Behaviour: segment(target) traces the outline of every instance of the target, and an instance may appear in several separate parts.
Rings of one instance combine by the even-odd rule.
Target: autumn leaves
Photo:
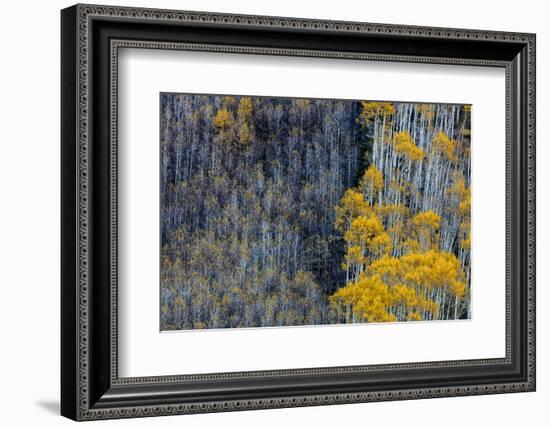
[[[470,189],[467,185],[469,167],[469,140],[452,140],[445,131],[433,129],[438,107],[430,105],[417,105],[407,116],[420,117],[421,128],[416,130],[425,140],[426,133],[432,133],[431,144],[427,143],[421,148],[408,130],[392,131],[395,110],[391,104],[362,102],[363,111],[360,116],[365,126],[373,127],[373,161],[366,169],[357,186],[346,191],[336,209],[335,227],[342,235],[345,245],[343,268],[346,272],[345,284],[328,298],[341,322],[379,322],[458,319],[469,316],[470,244]],[[470,114],[468,109],[454,114]],[[470,135],[461,128],[460,135]],[[384,167],[384,172],[377,167],[376,162]],[[433,167],[441,168],[434,172]]]
[[[227,142],[245,146],[250,142],[253,136],[253,126],[251,125],[252,111],[252,98],[248,97],[241,97],[238,102],[237,111],[237,116],[234,115],[231,109],[231,105],[236,102],[235,98],[230,96],[225,96],[225,102],[226,106],[219,109],[213,119],[213,126],[223,139]]]

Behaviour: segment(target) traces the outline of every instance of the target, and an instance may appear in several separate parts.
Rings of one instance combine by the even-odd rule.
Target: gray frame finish
[[[535,35],[525,34],[282,18],[80,5],[62,11],[63,88],[62,93],[62,222],[62,414],[76,420],[161,415],[376,401],[527,391],[535,390]],[[506,237],[506,358],[386,365],[344,366],[309,369],[125,378],[118,377],[117,272],[118,189],[117,178],[118,52],[122,48],[185,50],[250,54],[301,56],[345,59],[502,67],[506,70]],[[245,30],[287,32],[292,35],[322,34],[333,38],[336,47],[341,37],[373,36],[373,52],[341,49],[301,48],[297,46],[228,44],[179,40],[170,33],[160,35],[158,40],[139,38],[140,30],[121,30],[116,23],[161,26]],[[430,48],[445,43],[480,43],[480,51],[495,46],[508,46],[499,54],[468,54],[463,57],[429,55]],[[417,54],[405,54],[383,46],[395,36],[409,41],[411,47],[423,40],[428,47]],[[474,373],[475,368],[500,370],[504,373],[479,380],[469,379],[463,385],[461,378]],[[246,381],[240,393],[233,394],[223,387]],[[95,177],[100,160],[108,179]],[[100,227],[108,227],[108,238],[93,234]],[[100,135],[106,135],[108,146],[96,148]],[[108,64],[94,53],[102,49],[107,51]],[[415,385],[425,376],[434,378],[427,386]],[[102,285],[98,280],[100,276],[109,278]],[[523,207],[516,214],[514,209],[518,204]],[[112,34],[103,40],[102,32]],[[384,376],[395,378],[386,383]]]

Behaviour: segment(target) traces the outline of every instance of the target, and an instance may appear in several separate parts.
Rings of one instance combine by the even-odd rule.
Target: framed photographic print
[[[73,420],[84,420],[514,392],[535,391],[535,35],[528,34],[85,5],[78,5],[62,10],[62,377],[61,412]]]

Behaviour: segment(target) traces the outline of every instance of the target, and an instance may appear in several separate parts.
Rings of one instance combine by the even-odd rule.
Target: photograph
[[[471,319],[472,286],[470,270],[471,126],[472,105],[389,101],[274,97],[213,94],[160,93],[160,331],[200,329],[334,325],[389,322],[463,320]]]

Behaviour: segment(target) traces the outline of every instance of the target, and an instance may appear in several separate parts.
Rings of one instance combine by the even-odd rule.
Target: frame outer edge
[[[61,401],[60,408],[61,414],[74,420],[78,419],[78,400],[77,396],[79,384],[77,372],[79,359],[78,354],[78,320],[77,313],[78,307],[77,294],[78,290],[77,279],[78,266],[76,236],[78,220],[76,216],[77,202],[76,194],[77,190],[76,167],[77,161],[76,140],[77,118],[76,108],[77,102],[77,62],[78,50],[77,7],[73,6],[62,10],[60,15],[61,21],[61,136],[61,203],[61,323]]]
[[[528,208],[528,312],[528,379],[530,390],[536,391],[536,34],[529,34],[527,45],[527,56],[528,88],[527,99],[528,103],[526,112],[528,125],[527,131],[528,141],[528,157],[527,161],[528,169],[528,192],[527,196]]]
[[[78,222],[77,231],[78,259],[77,282],[77,291],[78,351],[76,396],[77,400],[76,417],[77,421],[89,419],[92,412],[90,405],[89,376],[90,372],[89,353],[88,345],[90,341],[88,312],[90,307],[88,295],[89,279],[89,201],[90,198],[88,165],[89,161],[89,115],[90,109],[89,52],[91,41],[89,34],[88,20],[89,14],[85,5],[77,4],[76,9],[77,52],[76,65],[77,92],[76,97],[78,116],[75,142],[77,147],[76,170],[78,207],[76,213]]]

